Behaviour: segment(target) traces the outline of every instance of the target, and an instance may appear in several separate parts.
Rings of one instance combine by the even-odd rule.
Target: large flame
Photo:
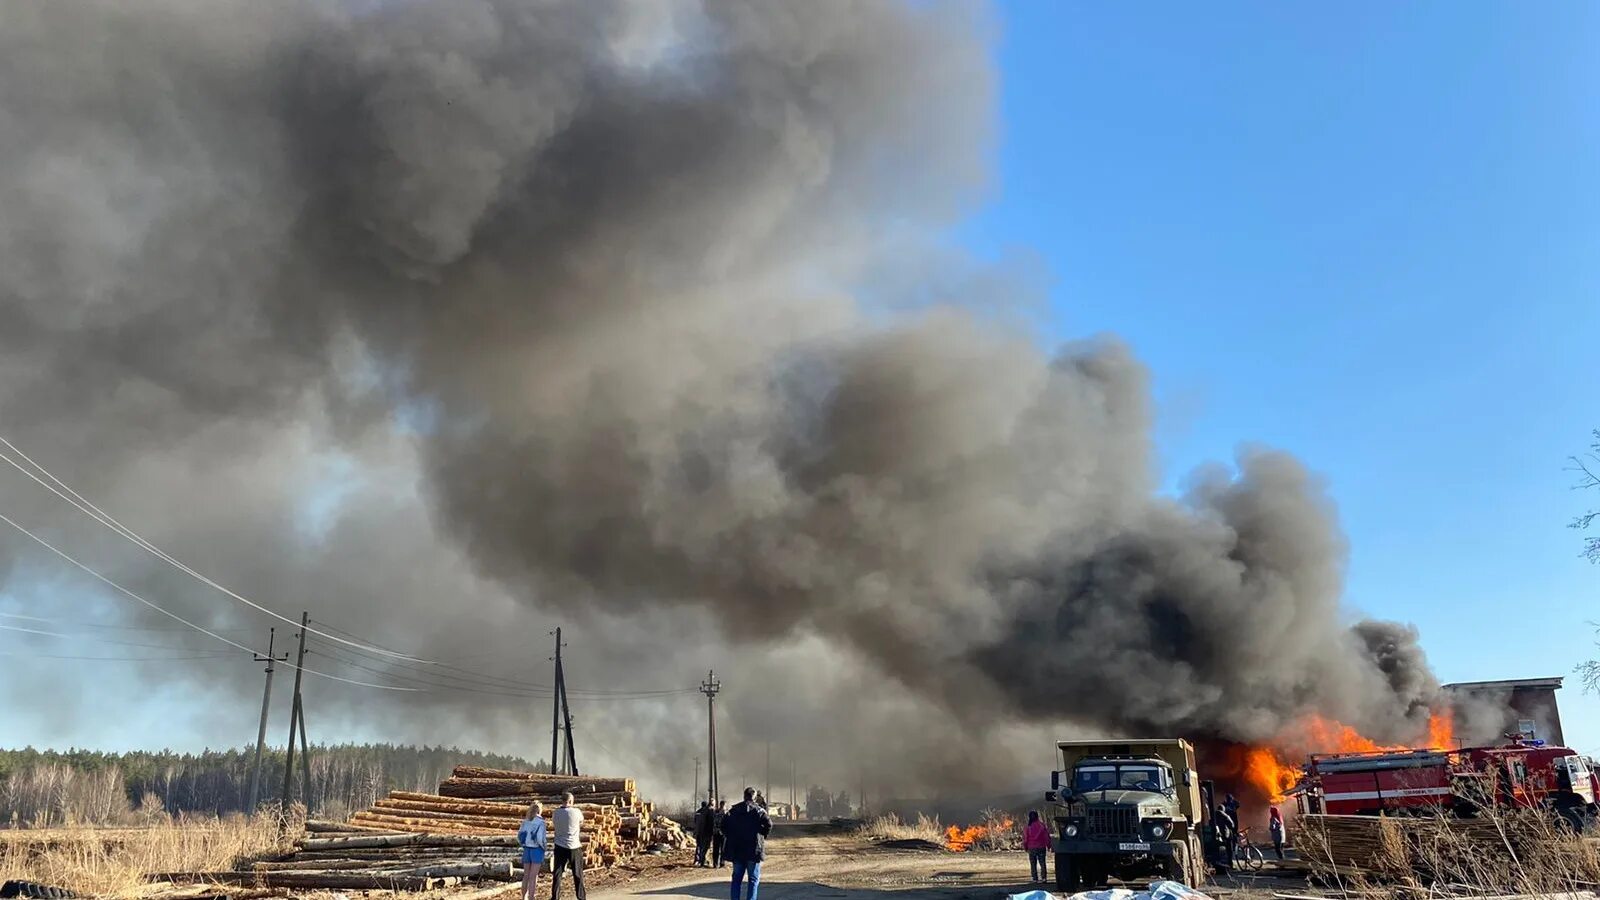
[[[1354,727],[1312,713],[1268,746],[1249,747],[1245,750],[1243,773],[1245,780],[1274,803],[1282,802],[1287,792],[1298,780],[1301,769],[1289,759],[1301,759],[1313,753],[1352,753],[1413,749],[1405,745],[1383,745],[1359,733]],[[1430,715],[1425,746],[1430,749],[1452,749],[1455,743],[1453,714],[1447,710]]]
[[[954,825],[949,826],[946,830],[946,843],[949,850],[960,852],[968,851],[979,840],[994,830],[1004,831],[1010,829],[1014,823],[1011,818],[1004,818],[992,827],[980,825],[974,825],[964,828]]]

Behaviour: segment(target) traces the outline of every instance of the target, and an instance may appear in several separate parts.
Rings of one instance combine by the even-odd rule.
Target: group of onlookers
[[[555,830],[553,854],[551,900],[558,900],[563,871],[571,868],[576,900],[586,900],[586,891],[583,879],[584,863],[581,835],[584,814],[576,805],[574,795],[569,792],[564,795],[562,805],[553,812],[551,826]],[[523,900],[534,900],[541,867],[545,861],[548,838],[542,803],[535,800],[530,806],[527,815],[518,832],[518,841],[522,848],[521,861],[523,869]]]

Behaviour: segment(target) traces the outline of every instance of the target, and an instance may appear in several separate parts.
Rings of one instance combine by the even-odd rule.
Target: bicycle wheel
[[[1264,865],[1265,857],[1261,850],[1253,845],[1242,845],[1239,851],[1239,863],[1242,868],[1247,868],[1253,872],[1260,872]]]

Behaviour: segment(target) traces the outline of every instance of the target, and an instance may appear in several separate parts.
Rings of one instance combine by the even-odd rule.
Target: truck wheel
[[[1104,886],[1110,870],[1105,859],[1096,855],[1083,855],[1078,858],[1079,868],[1079,878],[1084,888],[1089,889]]]
[[[1173,846],[1172,856],[1163,858],[1163,874],[1166,879],[1178,882],[1187,886],[1193,886],[1189,880],[1186,848],[1182,845]]]
[[[1072,855],[1063,853],[1056,853],[1055,861],[1056,884],[1058,891],[1065,893],[1076,893],[1080,882],[1079,871]]]

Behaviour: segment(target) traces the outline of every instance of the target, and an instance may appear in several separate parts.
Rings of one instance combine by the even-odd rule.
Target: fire
[[[1246,752],[1244,766],[1244,777],[1274,804],[1282,802],[1287,791],[1294,786],[1301,774],[1298,768],[1285,762],[1274,750],[1264,747],[1251,747]]]
[[[1344,753],[1385,751],[1409,749],[1406,745],[1383,745],[1359,733],[1355,728],[1337,721],[1312,714],[1269,746],[1248,747],[1245,751],[1242,774],[1246,781],[1275,804],[1283,801],[1288,790],[1294,786],[1300,775],[1299,767],[1288,762],[1280,748],[1296,748],[1293,755],[1300,756],[1315,753]],[[1453,714],[1446,710],[1431,714],[1428,725],[1426,747],[1434,749],[1451,749],[1455,744]]]
[[[954,825],[949,826],[946,830],[946,841],[948,849],[959,852],[967,851],[979,840],[994,830],[1005,831],[1010,829],[1014,823],[1012,819],[1006,818],[991,826],[974,825],[964,828]]]

